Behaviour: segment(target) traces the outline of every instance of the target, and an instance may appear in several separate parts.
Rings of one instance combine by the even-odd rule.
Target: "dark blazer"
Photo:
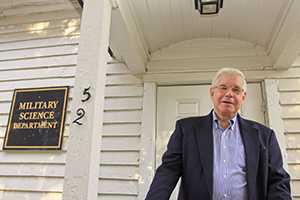
[[[212,199],[213,187],[213,155],[212,112],[209,115],[201,117],[196,117],[183,119],[176,122],[176,127],[169,141],[167,150],[164,154],[162,160],[162,164],[157,170],[154,178],[147,195],[146,200],[168,200],[180,177],[182,177],[178,200],[208,200]],[[290,177],[283,168],[282,163],[282,158],[278,143],[275,136],[274,131],[265,126],[255,122],[244,119],[238,115],[239,126],[245,150],[248,200],[280,200],[290,200]]]

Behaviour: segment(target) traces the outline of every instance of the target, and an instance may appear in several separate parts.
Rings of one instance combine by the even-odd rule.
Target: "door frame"
[[[139,182],[139,189],[138,200],[144,199],[148,191],[150,185],[155,173],[155,157],[156,131],[156,127],[157,87],[165,85],[187,85],[192,83],[172,83],[166,84],[153,81],[144,82],[143,105],[141,132],[140,155],[140,162],[139,167],[140,171]],[[266,111],[265,113],[266,125],[274,130],[283,156],[283,163],[286,170],[288,171],[287,158],[287,154],[285,146],[285,141],[283,121],[279,116],[281,116],[281,107],[279,103],[279,93],[277,87],[278,79],[262,79],[260,80],[247,80],[247,82],[260,82],[262,87],[262,97],[266,102]],[[194,84],[211,84],[207,82],[193,83]]]

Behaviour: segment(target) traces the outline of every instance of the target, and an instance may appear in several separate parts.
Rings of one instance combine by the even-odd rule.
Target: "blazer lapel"
[[[213,183],[213,154],[214,156],[213,149],[213,145],[212,124],[212,112],[211,114],[199,120],[199,126],[196,126],[196,136],[201,163],[203,167],[205,177],[208,189],[211,197],[212,197]]]
[[[248,199],[252,199],[255,189],[255,182],[257,175],[258,166],[260,149],[260,145],[258,131],[257,129],[253,128],[252,124],[241,118],[238,114],[240,130],[244,145],[245,150],[246,164],[246,171],[248,195]]]

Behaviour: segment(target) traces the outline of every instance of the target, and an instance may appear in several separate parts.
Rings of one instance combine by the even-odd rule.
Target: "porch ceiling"
[[[225,39],[234,43],[240,41],[251,45],[259,51],[251,56],[255,59],[256,55],[261,57],[263,49],[264,56],[268,57],[269,62],[260,66],[280,69],[285,68],[289,68],[300,53],[300,1],[296,0],[224,0],[223,6],[218,15],[210,16],[201,16],[198,11],[194,9],[194,0],[115,0],[116,7],[113,10],[112,16],[111,37],[110,46],[116,57],[121,60],[124,60],[133,74],[142,74],[147,71],[151,71],[151,62],[155,53],[157,59],[158,54],[180,42],[186,48],[194,48],[191,41],[198,41],[202,39],[207,41],[212,40],[212,43],[206,42],[206,45],[213,53],[212,48],[217,48],[215,39]],[[219,67],[218,63],[212,63],[215,67]],[[241,58],[243,55],[235,56]],[[159,71],[159,67],[154,68]]]

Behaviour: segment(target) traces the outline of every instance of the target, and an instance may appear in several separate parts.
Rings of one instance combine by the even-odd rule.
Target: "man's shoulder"
[[[255,121],[248,119],[247,119],[240,117],[239,120],[241,123],[247,124],[253,127],[254,128],[261,129],[267,131],[271,130],[270,128],[265,125]]]
[[[203,121],[207,120],[211,120],[211,117],[209,113],[208,115],[200,116],[190,117],[179,119],[178,122],[182,124],[197,124],[202,121],[205,120]]]

